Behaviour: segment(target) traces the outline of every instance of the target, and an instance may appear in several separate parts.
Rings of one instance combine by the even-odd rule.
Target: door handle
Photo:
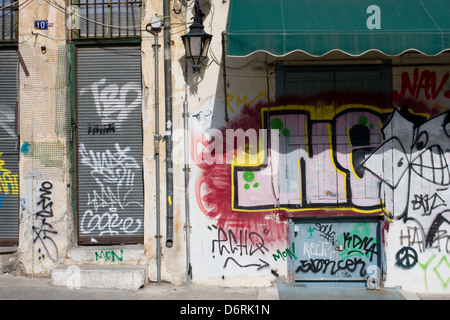
[[[342,245],[337,245],[333,248],[337,251],[343,251],[344,250],[344,246]]]

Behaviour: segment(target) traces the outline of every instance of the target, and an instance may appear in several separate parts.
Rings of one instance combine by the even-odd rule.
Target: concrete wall
[[[396,141],[404,147],[404,155],[395,147],[397,160],[402,157],[408,160],[410,166],[392,168],[396,183],[388,187],[383,179],[381,187],[386,189],[386,206],[392,215],[392,221],[386,234],[386,248],[388,267],[387,284],[399,285],[408,290],[415,291],[448,292],[449,262],[449,221],[447,204],[449,197],[448,183],[449,141],[447,118],[450,105],[450,85],[449,80],[450,66],[420,66],[414,67],[395,67],[393,76],[394,84],[393,98],[395,103],[400,106],[407,104],[412,111],[426,118],[419,125],[412,119],[405,119],[396,113],[391,123]],[[412,136],[417,140],[412,142]]]
[[[19,100],[20,110],[19,114],[21,147],[20,168],[20,208],[19,259],[24,270],[29,274],[41,274],[48,275],[52,267],[62,262],[68,250],[73,244],[73,225],[71,201],[71,181],[68,142],[70,135],[70,112],[68,112],[67,93],[68,65],[66,39],[65,16],[57,6],[65,6],[64,1],[56,1],[54,5],[44,2],[32,2],[21,5],[19,24],[19,49],[25,65],[20,68],[19,78],[20,92]],[[54,24],[48,31],[34,30],[34,21],[43,19]]]

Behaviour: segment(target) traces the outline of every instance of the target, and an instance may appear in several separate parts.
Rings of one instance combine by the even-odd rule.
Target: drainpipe
[[[162,137],[159,134],[159,74],[158,51],[160,46],[158,43],[158,34],[161,30],[161,27],[159,18],[153,18],[151,23],[147,24],[146,29],[148,32],[154,35],[154,44],[153,44],[155,59],[155,124],[154,145],[155,167],[156,203],[156,233],[155,237],[157,242],[156,246],[157,256],[157,283],[161,285],[161,248],[160,241],[161,237],[160,230],[160,169],[159,146]]]
[[[225,122],[229,122],[228,112],[227,107],[228,109],[227,98],[227,83],[226,64],[226,31],[222,32],[222,58],[223,72],[224,92],[224,104],[225,118]]]
[[[164,0],[163,6],[164,24],[164,68],[165,90],[165,110],[166,130],[165,135],[167,135],[166,144],[166,206],[167,210],[166,217],[166,247],[173,247],[173,207],[172,203],[173,199],[173,179],[172,138],[172,85],[171,62],[171,51],[170,22],[170,12],[171,8],[170,4],[170,0]]]
[[[188,104],[188,85],[186,77],[185,86],[185,99],[183,103],[184,136],[184,163],[185,193],[185,226],[186,238],[186,268],[187,284],[190,285],[192,278],[192,270],[190,252],[190,239],[191,227],[190,223],[189,186],[189,177],[190,173],[189,160],[189,139],[188,130],[189,128],[188,123],[189,119]],[[186,9],[185,14],[185,28],[186,34],[188,31],[188,25],[187,20],[188,13]],[[185,69],[185,75],[189,74],[188,73],[188,61],[186,58]]]
[[[189,286],[192,276],[192,270],[190,258],[190,237],[191,227],[190,223],[189,202],[189,175],[190,171],[189,164],[189,157],[188,134],[188,120],[189,116],[188,111],[188,104],[187,99],[183,102],[184,133],[184,166],[185,190],[185,221],[186,243],[186,262],[187,282]]]
[[[157,283],[160,284],[161,282],[161,248],[160,241],[161,237],[160,228],[160,169],[159,146],[160,137],[159,134],[159,83],[158,76],[159,78],[158,67],[158,51],[159,47],[158,40],[158,35],[157,32],[154,36],[155,41],[154,45],[155,55],[155,131],[154,144],[156,180],[156,216],[157,224],[156,228],[157,252]]]

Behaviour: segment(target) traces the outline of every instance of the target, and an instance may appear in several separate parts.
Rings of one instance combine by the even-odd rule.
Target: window
[[[18,1],[10,0],[0,0],[0,42],[12,42],[16,41],[17,37],[17,32],[16,34],[17,26],[17,17]]]
[[[141,32],[141,14],[142,0],[73,0],[71,8],[72,20],[74,24],[72,30],[72,40],[121,39],[131,39],[140,38]]]

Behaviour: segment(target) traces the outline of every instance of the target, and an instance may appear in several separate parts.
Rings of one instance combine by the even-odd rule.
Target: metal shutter
[[[143,198],[141,97],[142,99],[141,76],[141,62],[140,47],[84,47],[77,49],[77,87],[78,93],[77,108],[78,168],[78,231],[80,244],[106,244],[143,243]]]
[[[19,162],[17,138],[15,130],[16,122],[17,80],[17,76],[18,60],[16,50],[0,50],[0,112],[1,116],[0,125],[0,245],[16,245],[18,241],[18,215],[19,193],[18,162]]]

